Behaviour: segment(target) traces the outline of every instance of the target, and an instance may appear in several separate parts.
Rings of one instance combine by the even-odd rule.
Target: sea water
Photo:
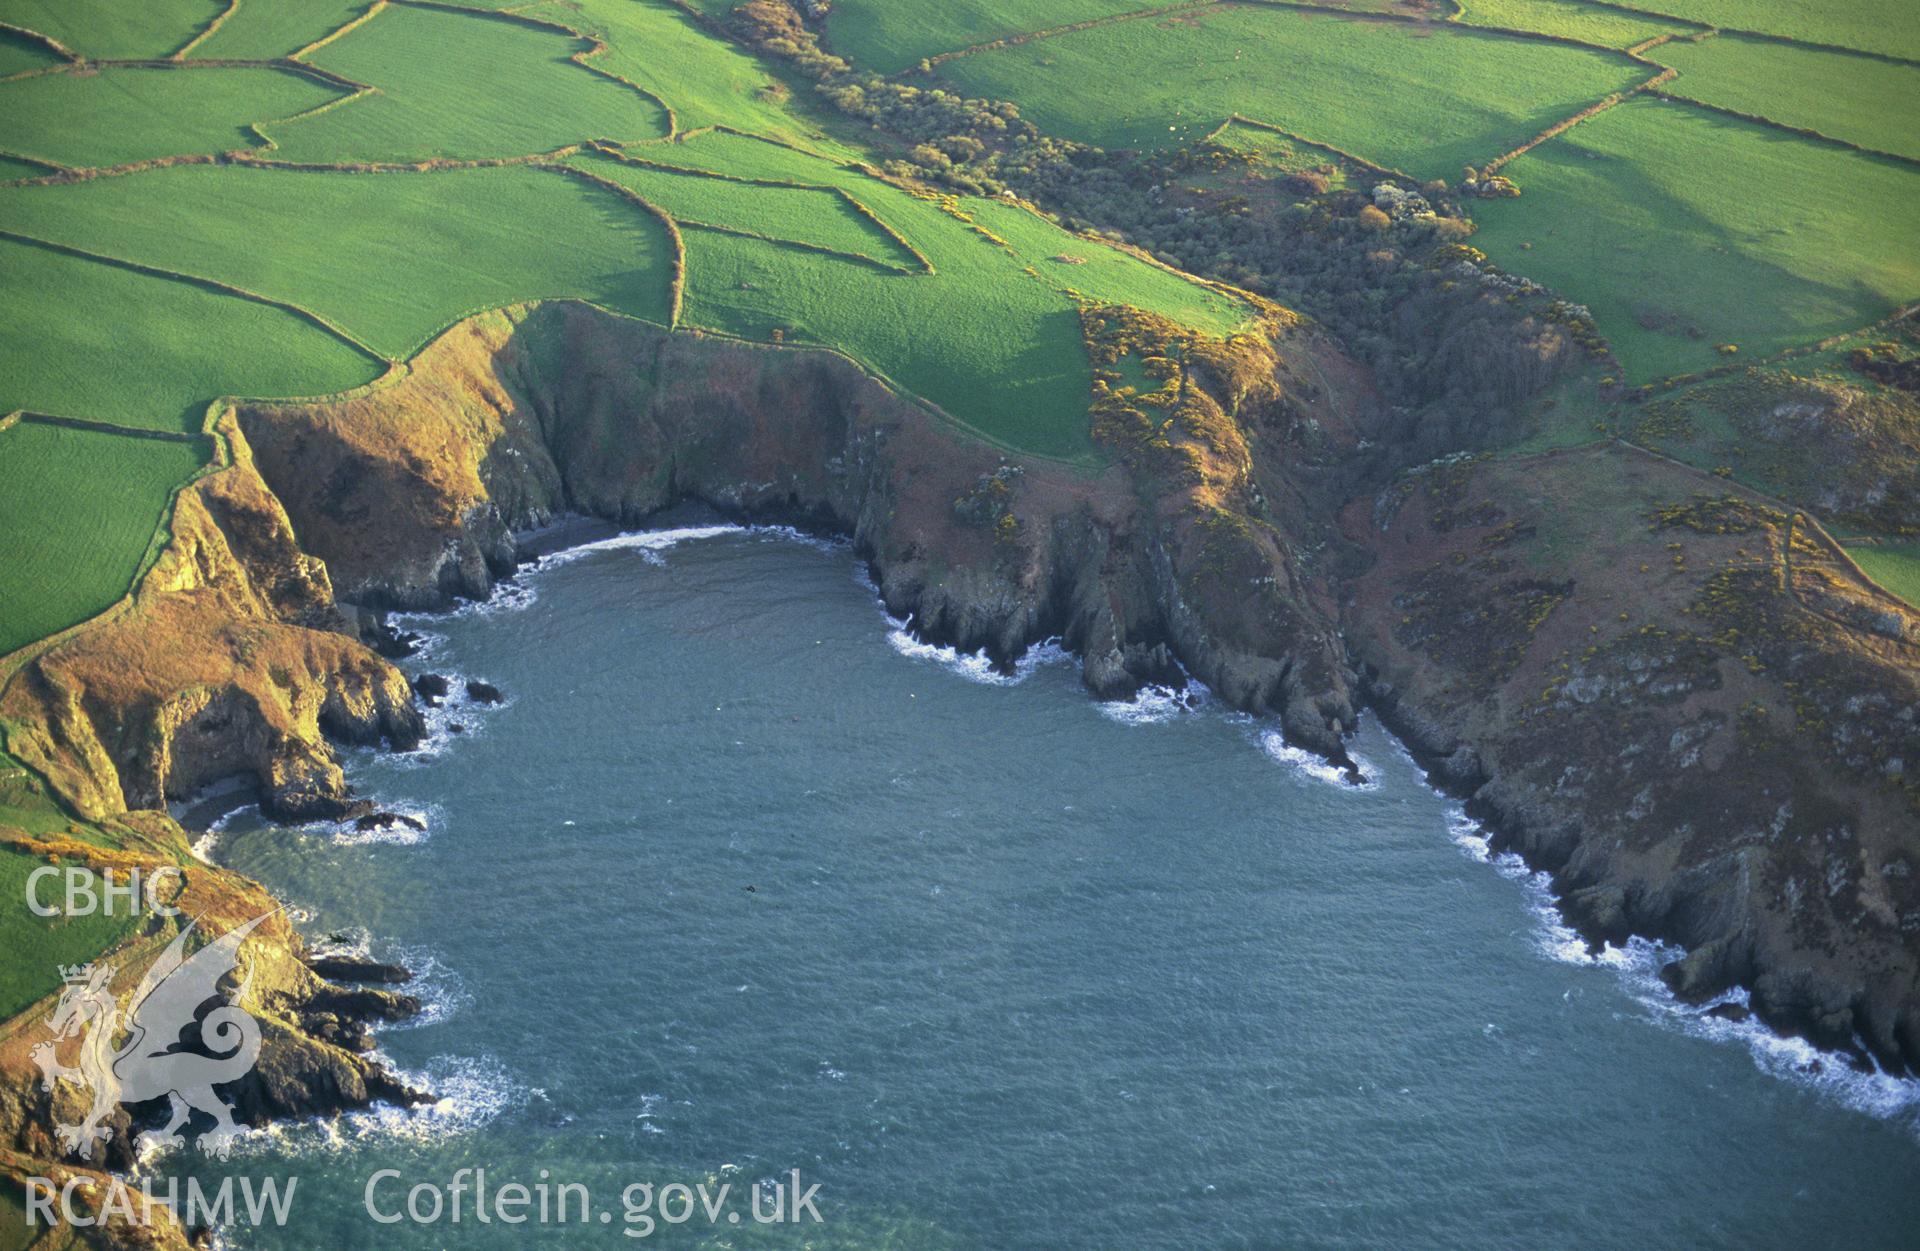
[[[276,829],[243,810],[203,841],[207,854],[274,887],[314,939],[410,964],[426,1011],[378,1036],[383,1056],[437,1096],[436,1103],[251,1134],[224,1164],[185,1150],[151,1162],[160,1175],[299,1177],[289,1224],[226,1231],[227,1244],[280,1248],[708,1245],[721,1247],[1896,1246],[1920,1239],[1920,1091],[1667,999],[1653,946],[1590,952],[1558,923],[1545,881],[1501,856],[1375,724],[1356,743],[1368,778],[1360,787],[1195,689],[1095,702],[1058,649],[1037,649],[1013,674],[921,642],[884,614],[851,551],[780,532],[704,526],[603,542],[553,557],[486,605],[412,623],[434,635],[413,666],[497,683],[504,705],[451,701],[422,752],[354,755],[349,771],[359,789],[427,830]],[[476,1221],[470,1172],[458,1223],[447,1212],[460,1170],[485,1168],[486,1187],[576,1184],[564,1223]],[[744,1194],[757,1182],[793,1182],[812,1196],[796,1223],[757,1222]],[[669,1224],[651,1200],[673,1185],[733,1188],[723,1208]],[[437,1221],[405,1215],[414,1186],[440,1196]]]

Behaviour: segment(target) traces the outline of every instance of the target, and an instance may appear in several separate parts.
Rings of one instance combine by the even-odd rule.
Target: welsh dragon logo
[[[140,1135],[140,1146],[179,1144],[192,1110],[213,1117],[216,1127],[199,1139],[203,1152],[224,1159],[240,1131],[228,1106],[211,1088],[243,1077],[256,1063],[262,1043],[258,1022],[220,989],[220,981],[236,968],[240,945],[268,912],[233,929],[188,956],[184,950],[198,920],[187,924],[150,966],[128,1004],[125,1040],[114,1046],[122,1015],[110,987],[113,969],[101,965],[60,966],[65,988],[47,1023],[54,1037],[35,1046],[30,1057],[41,1070],[43,1090],[62,1079],[91,1089],[94,1103],[81,1123],[55,1126],[61,1146],[85,1160],[92,1157],[94,1144],[111,1138],[112,1127],[102,1123],[118,1103],[133,1104],[167,1096],[171,1118],[161,1130]],[[61,1064],[56,1053],[61,1044],[77,1036],[81,1037],[76,1064]],[[187,1049],[190,1031],[198,1035],[199,1051]]]

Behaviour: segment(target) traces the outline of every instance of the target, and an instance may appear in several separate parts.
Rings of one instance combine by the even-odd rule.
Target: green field
[[[61,59],[42,43],[8,31],[0,30],[0,78],[31,71],[62,63]]]
[[[1920,29],[1911,0],[1631,0],[1634,7],[1706,25],[1752,31],[1808,42],[1844,47],[1920,60]]]
[[[118,915],[108,916],[103,911],[83,916],[44,918],[33,915],[24,904],[28,874],[47,862],[14,849],[0,849],[0,889],[10,903],[0,916],[0,935],[8,957],[0,970],[0,1020],[13,1015],[60,988],[59,965],[80,963],[113,946],[134,927],[137,919],[123,908]],[[55,900],[61,884],[57,881],[40,883],[43,899]]]
[[[387,356],[408,356],[441,329],[472,311],[544,296],[582,298],[665,325],[669,319],[670,244],[659,221],[611,191],[559,173],[521,166],[375,175],[185,166],[53,187],[0,188],[0,219],[34,236],[234,285],[314,311]],[[277,224],[298,218],[306,227],[296,235],[284,234]]]
[[[551,20],[607,42],[607,50],[592,60],[593,66],[638,84],[671,105],[681,131],[720,124],[793,139],[806,129],[767,92],[770,78],[766,68],[739,50],[704,33],[670,0],[554,0],[520,10],[527,16]]]
[[[219,0],[139,0],[133,3],[102,3],[85,0],[0,0],[0,21],[53,38],[76,54],[97,59],[165,58],[194,38],[223,8]]]
[[[1694,30],[1690,25],[1598,5],[1584,0],[1462,0],[1460,23],[1538,32],[1608,47],[1627,48],[1664,34]]]
[[[878,72],[890,74],[913,66],[925,58],[1029,32],[1166,6],[1169,0],[961,0],[947,4],[916,6],[892,0],[837,0],[830,12],[827,27],[828,45],[837,53]]]
[[[127,593],[175,488],[199,470],[211,453],[209,440],[167,441],[25,421],[0,431],[0,536],[34,535],[32,542],[9,543],[8,558],[0,563],[0,655],[99,612]],[[66,503],[70,509],[66,524],[47,526],[48,512]],[[74,501],[87,501],[86,508],[71,509]]]
[[[729,177],[716,177],[587,153],[571,158],[570,163],[628,187],[682,223],[714,225],[809,244],[875,260],[907,273],[922,269],[919,259],[872,218],[860,212],[848,196],[827,188],[748,183]],[[634,156],[651,155],[642,148]]]
[[[1635,382],[1712,366],[1724,360],[1715,345],[1733,343],[1743,356],[1762,355],[1864,325],[1920,292],[1920,170],[1675,103],[1642,98],[1615,108],[1527,154],[1506,169],[1526,190],[1521,198],[1484,204],[1476,243],[1494,259],[1587,303]]]
[[[379,94],[297,120],[263,127],[285,160],[331,162],[405,162],[436,158],[474,159],[541,152],[590,139],[629,141],[665,136],[669,127],[661,105],[636,89],[569,60],[592,45],[559,31],[504,18],[390,4],[381,14],[305,59],[311,63],[378,90]]]
[[[103,167],[157,157],[252,148],[263,142],[246,126],[255,120],[290,116],[340,98],[343,92],[295,71],[240,67],[180,69],[124,67],[83,73],[63,72],[42,74],[0,85],[0,150],[72,167]]]
[[[1652,59],[1679,70],[1680,77],[1665,88],[1669,93],[1810,130],[1866,147],[1920,160],[1920,68],[1868,57],[1724,35],[1696,42],[1674,41],[1651,51]]]
[[[364,384],[383,372],[379,362],[286,310],[197,287],[0,238],[0,413],[20,409],[170,431],[199,430],[207,403],[222,395],[317,395]],[[27,540],[19,533],[0,534],[0,548],[12,551]]]
[[[1920,543],[1910,542],[1902,543],[1890,542],[1883,544],[1848,545],[1846,551],[1866,572],[1884,587],[1920,608]]]
[[[198,58],[269,59],[289,55],[327,36],[365,11],[372,0],[242,0],[213,33],[193,46],[189,55]]]
[[[1280,7],[1245,6],[1118,22],[943,62],[939,73],[966,93],[1016,101],[1028,119],[1051,132],[1107,148],[1151,148],[1192,144],[1236,112],[1423,178],[1456,178],[1464,164],[1490,161],[1579,109],[1651,76],[1624,56],[1447,26],[1360,20]]]

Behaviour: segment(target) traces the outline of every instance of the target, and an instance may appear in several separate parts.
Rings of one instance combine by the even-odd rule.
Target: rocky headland
[[[275,817],[379,820],[340,772],[336,744],[416,745],[425,724],[386,614],[482,597],[521,560],[516,534],[575,513],[632,526],[677,503],[849,536],[893,612],[927,638],[1007,661],[1055,636],[1082,657],[1087,686],[1107,698],[1191,674],[1233,707],[1276,718],[1293,742],[1341,762],[1360,709],[1371,704],[1510,846],[1555,875],[1569,917],[1594,941],[1644,934],[1689,947],[1668,975],[1677,993],[1702,999],[1742,985],[1766,1022],[1902,1071],[1920,1067],[1920,619],[1861,575],[1812,519],[1763,496],[1620,443],[1519,458],[1433,457],[1421,434],[1316,327],[1271,307],[1259,332],[1205,342],[1126,309],[1087,309],[1096,454],[1072,463],[1024,457],[981,441],[830,352],[672,333],[564,301],[483,314],[458,323],[388,382],[321,402],[234,406],[213,420],[224,462],[180,493],[166,549],[127,604],[10,661],[0,702],[6,749],[76,821],[138,831],[203,889],[231,892],[233,916],[265,897],[256,886],[185,856],[185,834],[157,808],[221,779],[245,777]],[[405,1007],[380,968],[348,991],[320,980],[280,918],[270,980],[253,993],[284,1027],[246,1098],[249,1115],[296,1115],[410,1095],[362,1056],[366,1021]],[[12,1161],[54,1156],[19,1043],[0,1044],[8,1100],[0,1124]],[[1125,356],[1149,362],[1157,390],[1116,386]],[[157,934],[114,953],[132,960]]]

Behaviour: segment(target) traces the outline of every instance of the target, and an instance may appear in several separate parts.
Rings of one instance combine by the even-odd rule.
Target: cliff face
[[[381,1101],[404,1104],[422,1098],[367,1057],[366,1023],[409,1015],[418,1006],[402,993],[328,983],[309,969],[304,944],[279,906],[258,883],[190,857],[184,832],[161,812],[129,812],[94,826],[95,841],[38,840],[0,828],[14,848],[95,868],[177,866],[183,889],[171,902],[208,934],[220,934],[265,914],[241,948],[245,966],[243,1006],[261,1024],[261,1051],[251,1074],[223,1090],[240,1122],[257,1126],[270,1120],[331,1114]],[[105,1122],[113,1133],[87,1163],[66,1156],[52,1135],[55,1124],[80,1122],[92,1101],[92,1093],[63,1081],[43,1090],[32,1050],[50,1036],[43,1026],[49,1002],[0,1025],[0,1175],[16,1187],[28,1175],[56,1179],[82,1173],[104,1183],[107,1168],[124,1172],[134,1161],[135,1120],[125,1107],[114,1109]],[[124,1009],[148,967],[177,932],[176,923],[156,920],[98,961],[116,970],[109,984]],[[85,1245],[187,1247],[187,1234],[158,1208],[151,1224],[135,1227],[117,1224],[93,1231]],[[152,1126],[165,1119],[163,1106],[138,1109]],[[82,1206],[99,1203],[103,1192],[79,1196]],[[60,1054],[70,1060],[71,1043]]]
[[[1354,713],[1330,598],[1288,534],[1267,520],[1247,449],[1223,457],[1201,431],[1176,432],[1179,445],[1196,449],[1184,473],[1168,474],[1125,453],[1104,469],[1009,458],[962,434],[829,352],[776,349],[662,332],[582,306],[558,304],[476,318],[452,330],[419,357],[408,380],[341,402],[241,409],[237,421],[307,550],[323,559],[342,597],[373,606],[430,606],[482,592],[513,564],[510,534],[565,509],[633,523],[677,501],[700,500],[736,517],[798,521],[848,534],[871,564],[887,605],[930,638],[1006,660],[1053,634],[1084,654],[1089,685],[1107,695],[1190,670],[1241,708],[1279,714],[1295,739],[1335,756]],[[1352,430],[1365,389],[1296,396],[1271,381],[1277,348],[1265,345],[1268,385],[1256,395],[1228,375],[1193,380],[1230,429],[1284,402],[1326,414],[1322,430]],[[1276,330],[1300,357],[1335,355],[1322,343]]]
[[[1557,873],[1569,916],[1592,937],[1671,937],[1693,950],[1670,974],[1677,991],[1700,998],[1743,984],[1768,1022],[1920,1068],[1920,790],[1920,619],[1870,590],[1823,536],[1762,498],[1621,445],[1509,460],[1439,463],[1377,491],[1393,470],[1395,428],[1358,370],[1313,331],[1273,311],[1261,333],[1204,341],[1125,309],[1087,309],[1099,464],[1010,458],[828,354],[666,333],[580,305],[550,304],[475,317],[447,332],[394,383],[317,404],[244,406],[219,422],[232,462],[182,492],[168,549],[127,608],[33,657],[0,690],[6,747],[86,820],[150,823],[178,843],[179,829],[147,808],[233,773],[254,778],[270,812],[297,819],[354,810],[330,741],[415,743],[422,725],[404,676],[355,639],[372,610],[439,607],[486,592],[518,559],[512,534],[570,510],[633,524],[674,503],[696,499],[740,518],[798,522],[851,535],[890,607],[928,637],[1006,660],[1053,634],[1083,654],[1087,685],[1106,696],[1190,672],[1238,708],[1277,715],[1292,739],[1339,760],[1362,693],[1530,860]],[[347,1049],[356,1002],[313,981],[283,932],[279,1039],[246,1096],[258,1116],[404,1095]],[[20,1104],[0,1128],[37,1153],[49,1107]]]
[[[1354,583],[1347,617],[1377,705],[1494,826],[1496,841],[1555,873],[1567,916],[1589,936],[1621,942],[1631,933],[1677,940],[1691,953],[1667,972],[1676,992],[1700,1000],[1741,985],[1764,1020],[1836,1049],[1863,1046],[1891,1068],[1920,1067],[1920,645],[1920,616],[1864,584],[1821,530],[1772,502],[1621,444],[1534,457],[1442,465],[1346,510],[1347,528],[1375,554],[1375,564]]]

